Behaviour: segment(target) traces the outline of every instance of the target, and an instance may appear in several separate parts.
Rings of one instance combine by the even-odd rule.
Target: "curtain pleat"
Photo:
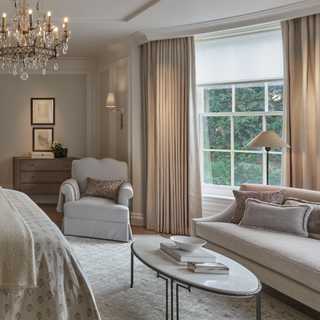
[[[144,192],[145,199],[144,204],[147,229],[163,233],[181,234],[190,235],[190,219],[202,216],[200,175],[197,122],[197,114],[195,100],[195,58],[194,41],[193,37],[149,42],[141,47],[141,85],[143,118],[144,148],[145,157],[144,166],[145,171]]]
[[[281,22],[284,56],[284,138],[291,147],[283,151],[283,163],[282,184],[288,186],[316,190],[320,190],[320,138],[319,134],[320,122],[320,24],[320,14]]]

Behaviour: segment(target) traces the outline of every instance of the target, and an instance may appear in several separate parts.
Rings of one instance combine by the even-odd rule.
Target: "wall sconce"
[[[120,128],[123,129],[123,113],[121,109],[111,109],[116,107],[114,93],[108,93],[107,99],[106,102],[106,107],[109,107],[111,112],[115,113],[113,112],[119,111],[120,113]]]

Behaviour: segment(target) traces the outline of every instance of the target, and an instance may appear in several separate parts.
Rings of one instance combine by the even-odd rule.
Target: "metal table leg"
[[[190,292],[191,292],[190,286],[185,286],[178,283],[176,285],[176,312],[177,318],[175,319],[179,320],[179,287],[186,289]]]
[[[133,288],[134,276],[134,255],[132,251],[131,252],[131,288]]]
[[[170,319],[169,318],[169,314],[168,305],[169,305],[168,300],[169,300],[168,293],[168,279],[162,276],[158,273],[157,272],[157,277],[162,279],[166,281],[166,320]]]
[[[261,292],[258,292],[256,295],[256,318],[257,320],[261,320]]]

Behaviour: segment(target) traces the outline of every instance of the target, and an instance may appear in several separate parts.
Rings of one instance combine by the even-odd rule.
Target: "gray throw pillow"
[[[94,179],[88,177],[87,179],[87,183],[85,192],[80,196],[82,197],[91,196],[96,197],[100,197],[109,199],[117,202],[119,189],[122,182],[121,180],[107,180],[103,181]]]
[[[246,227],[260,229],[304,237],[308,237],[307,222],[312,209],[311,205],[305,204],[301,204],[297,206],[287,205],[278,205],[262,202],[256,199],[246,199],[246,206],[244,216],[239,225]]]
[[[286,191],[287,190],[265,191],[258,191],[260,192],[252,191],[238,191],[234,190],[233,193],[235,197],[236,204],[235,213],[234,215],[229,222],[232,223],[239,224],[243,217],[245,209],[245,201],[249,198],[257,199],[264,202],[277,204],[281,205],[283,200],[283,197]]]
[[[307,227],[309,237],[314,238],[320,240],[320,203],[316,202],[312,202],[300,199],[294,198],[285,198],[284,203],[286,205],[298,205],[302,203],[311,205],[313,209],[313,210],[310,215],[308,220]]]

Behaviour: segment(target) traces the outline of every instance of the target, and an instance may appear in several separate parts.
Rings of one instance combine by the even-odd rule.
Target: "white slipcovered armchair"
[[[128,181],[128,168],[127,163],[108,158],[99,160],[90,157],[72,161],[72,178],[65,181],[60,188],[60,194],[57,209],[58,212],[64,212],[64,216],[62,226],[62,232],[66,235],[71,235],[115,240],[128,242],[132,237],[128,204],[128,200],[133,197],[133,191],[132,186]],[[119,190],[117,202],[109,199],[89,196],[87,197],[79,197],[86,191],[87,177],[98,180],[121,180],[122,182]]]

